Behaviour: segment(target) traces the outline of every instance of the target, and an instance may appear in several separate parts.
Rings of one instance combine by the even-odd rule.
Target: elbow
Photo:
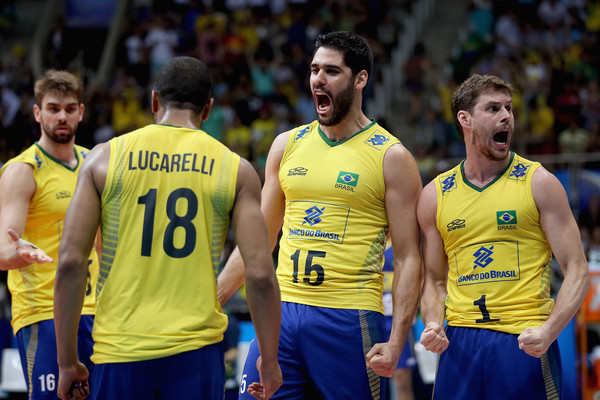
[[[246,284],[247,288],[251,290],[253,289],[259,291],[267,291],[272,290],[278,286],[275,272],[274,268],[264,266],[264,267],[253,269],[246,269]]]
[[[585,273],[583,279],[583,285],[582,292],[585,294],[583,295],[587,294],[591,285],[591,280],[589,272],[589,271],[586,267]]]

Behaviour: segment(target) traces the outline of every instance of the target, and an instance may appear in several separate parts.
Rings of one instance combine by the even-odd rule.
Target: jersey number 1
[[[482,319],[477,319],[476,322],[479,323],[484,323],[498,321],[501,319],[494,319],[490,318],[490,315],[486,307],[485,303],[486,295],[482,295],[478,300],[474,301],[474,305],[478,305],[483,317]]]

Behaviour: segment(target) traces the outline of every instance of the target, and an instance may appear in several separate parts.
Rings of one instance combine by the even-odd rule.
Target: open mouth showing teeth
[[[508,135],[508,131],[502,131],[494,134],[493,138],[494,142],[501,144],[505,144],[507,143]]]
[[[331,106],[331,100],[329,96],[327,94],[319,92],[320,93],[315,93],[315,97],[317,105],[317,108],[319,112],[324,112],[328,110]]]

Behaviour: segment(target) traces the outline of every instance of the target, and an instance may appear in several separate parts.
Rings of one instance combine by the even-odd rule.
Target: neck
[[[500,160],[492,160],[479,153],[471,154],[467,153],[466,159],[463,165],[466,179],[475,186],[482,187],[494,180],[507,166],[510,161],[511,153],[509,152],[505,158]]]
[[[162,109],[155,114],[155,123],[159,124],[163,124],[194,129],[198,129],[201,127],[202,119],[201,115],[195,114],[190,110],[174,109],[170,109],[166,110]]]
[[[373,122],[365,116],[362,112],[350,114],[337,125],[328,126],[320,125],[322,131],[331,141],[335,142],[342,141],[350,137]]]
[[[72,168],[76,166],[78,161],[76,154],[75,156],[74,145],[75,139],[73,136],[72,140],[66,143],[59,143],[55,142],[50,139],[43,132],[40,139],[37,144],[47,153],[65,165]]]

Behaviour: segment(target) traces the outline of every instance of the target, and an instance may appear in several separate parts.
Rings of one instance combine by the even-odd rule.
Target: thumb
[[[365,357],[367,361],[368,361],[372,360],[370,359],[377,355],[380,354],[379,347],[378,343],[377,345],[376,343],[368,352]]]
[[[14,230],[9,228],[7,231],[8,234],[13,242],[17,242],[19,239],[20,238],[18,233]]]

